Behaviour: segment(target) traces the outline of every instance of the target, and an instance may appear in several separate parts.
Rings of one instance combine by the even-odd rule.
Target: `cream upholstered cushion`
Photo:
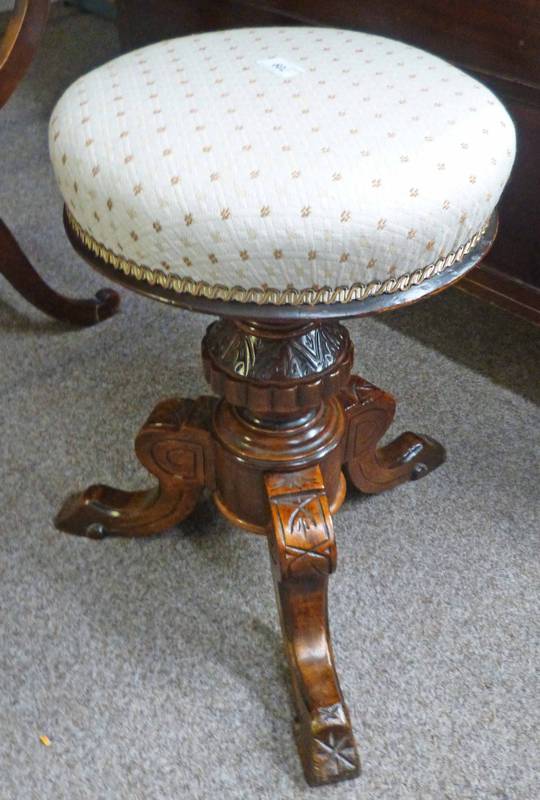
[[[441,59],[396,41],[346,30],[288,27],[229,30],[165,41],[122,56],[84,76],[67,90],[54,109],[50,126],[50,150],[55,173],[75,230],[85,243],[113,265],[140,278],[209,297],[267,302],[327,302],[360,299],[370,292],[399,290],[429,275],[444,268],[453,253],[476,242],[491,215],[509,175],[515,152],[514,126],[503,106],[486,87]]]

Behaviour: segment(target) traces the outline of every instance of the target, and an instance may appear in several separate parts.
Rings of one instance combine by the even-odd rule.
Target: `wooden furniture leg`
[[[347,427],[344,461],[349,478],[355,487],[365,493],[378,493],[392,488],[406,481],[421,479],[445,461],[444,447],[428,436],[406,432],[385,446],[377,447],[379,441],[388,429],[395,415],[395,400],[391,395],[374,386],[362,378],[356,376],[351,378],[349,384],[339,395],[346,415]]]
[[[119,295],[112,289],[101,289],[93,299],[70,299],[52,290],[43,280],[30,263],[4,222],[0,218],[0,272],[17,291],[30,303],[43,312],[60,321],[83,326],[91,326],[109,317],[117,311],[119,304]],[[7,28],[0,39],[0,108],[6,103],[30,65],[44,30],[49,8],[49,0],[15,0]]]
[[[328,784],[356,777],[361,769],[349,715],[337,677],[328,623],[327,593],[329,576],[336,568],[336,552],[332,516],[344,501],[345,485],[342,470],[344,464],[354,484],[363,491],[375,493],[426,474],[444,460],[444,448],[427,437],[407,432],[388,445],[377,447],[392,420],[396,404],[391,396],[360,378],[350,376],[354,350],[346,329],[337,323],[299,323],[292,325],[222,320],[209,325],[202,348],[205,376],[220,398],[202,397],[195,401],[174,399],[159,403],[136,439],[136,454],[143,465],[159,480],[157,488],[140,492],[125,492],[98,484],[67,500],[55,523],[63,531],[96,538],[107,536],[145,536],[157,533],[181,521],[192,511],[203,488],[209,489],[219,510],[238,527],[267,537],[296,710],[295,731],[306,780],[312,785]]]
[[[99,290],[93,299],[70,299],[56,292],[47,285],[36,271],[3,221],[0,218],[0,272],[17,291],[30,303],[48,315],[60,321],[82,326],[91,326],[111,316],[117,311],[120,300],[118,293],[108,288]]]
[[[97,539],[110,535],[127,537],[146,536],[163,531],[184,519],[193,511],[203,486],[213,487],[213,464],[209,426],[215,399],[210,397],[201,397],[197,401],[174,399],[165,400],[155,408],[136,439],[135,448],[137,456],[145,468],[159,479],[158,487],[144,491],[128,492],[101,485],[93,485],[83,492],[69,497],[56,517],[55,524],[61,531]]]
[[[297,713],[295,730],[306,779],[312,785],[328,784],[359,775],[360,767],[349,716],[338,681],[328,625],[327,604],[328,575],[336,568],[336,549],[332,520],[320,468],[315,466],[292,473],[267,473],[265,480],[272,518],[272,527],[268,535],[277,599],[291,674],[293,692]]]

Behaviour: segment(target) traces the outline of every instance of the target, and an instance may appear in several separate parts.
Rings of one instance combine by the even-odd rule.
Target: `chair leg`
[[[344,461],[349,478],[355,487],[365,493],[380,493],[407,481],[420,479],[444,462],[445,452],[443,446],[426,435],[405,432],[386,446],[377,447],[379,441],[391,424],[395,411],[395,402],[392,396],[359,377],[352,377],[348,387],[341,392],[340,397],[347,419],[347,431]]]
[[[291,674],[293,694],[297,711],[295,728],[306,779],[311,785],[320,785],[357,777],[360,767],[349,716],[337,678],[327,618],[327,590],[328,576],[335,568],[336,548],[331,517],[320,468],[316,466],[293,473],[268,473],[265,479],[273,525],[268,535],[277,599]]]
[[[117,311],[120,300],[118,293],[108,288],[98,291],[95,298],[87,299],[70,299],[56,292],[47,285],[36,271],[3,221],[0,218],[0,272],[8,281],[27,301],[46,314],[60,321],[82,326],[91,326],[111,316]]]
[[[159,479],[158,487],[146,491],[128,492],[101,485],[92,486],[82,493],[73,495],[67,499],[55,520],[56,527],[65,532],[100,539],[106,536],[139,537],[158,533],[185,519],[193,510],[204,486],[213,487],[213,464],[210,428],[210,420],[215,398],[203,397],[196,401],[173,399],[164,401],[157,406],[138,435],[135,446],[136,454],[145,468]]]

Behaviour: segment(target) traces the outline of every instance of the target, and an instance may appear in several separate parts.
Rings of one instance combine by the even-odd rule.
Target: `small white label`
[[[282,58],[277,57],[277,58],[257,60],[257,64],[263,66],[276,75],[286,78],[294,76],[305,71],[301,66]]]

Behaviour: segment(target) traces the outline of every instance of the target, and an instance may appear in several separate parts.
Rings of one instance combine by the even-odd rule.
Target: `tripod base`
[[[157,486],[147,491],[127,492],[98,484],[68,499],[55,520],[61,531],[93,538],[150,536],[181,522],[192,512],[203,489],[210,490],[220,511],[239,527],[267,537],[277,598],[296,707],[295,732],[306,779],[312,786],[357,777],[360,766],[348,711],[338,682],[328,624],[327,589],[329,575],[335,570],[337,553],[332,517],[345,498],[345,473],[354,487],[366,493],[377,493],[425,476],[445,460],[443,447],[428,437],[408,432],[381,448],[377,445],[393,419],[396,404],[390,395],[358,377],[350,377],[352,347],[343,327],[317,333],[338,342],[327,368],[298,378],[282,375],[283,370],[300,370],[282,355],[298,341],[298,331],[266,329],[255,333],[241,330],[231,354],[216,322],[209,330],[203,346],[206,374],[226,398],[202,397],[197,400],[172,399],[159,403],[136,438],[135,451],[143,466],[157,478]],[[267,348],[263,366],[275,380],[262,380],[254,376],[230,369],[226,358],[239,362],[244,334],[252,337],[253,350],[260,355]],[[304,327],[301,336],[317,337],[312,324]],[[244,405],[232,403],[241,395]],[[308,396],[312,405],[301,405]]]

